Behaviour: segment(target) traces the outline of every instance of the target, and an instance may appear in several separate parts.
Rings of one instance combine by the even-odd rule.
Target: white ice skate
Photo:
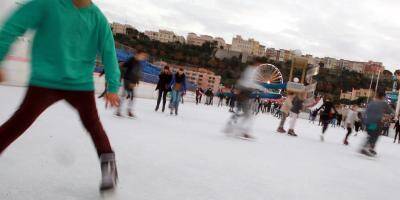
[[[116,166],[115,155],[114,153],[109,153],[105,154],[101,154],[100,159],[101,164],[102,178],[100,187],[100,191],[105,192],[103,191],[113,190],[115,187],[117,183],[118,175]]]

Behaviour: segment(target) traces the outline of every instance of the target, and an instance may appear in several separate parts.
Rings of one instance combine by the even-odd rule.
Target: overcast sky
[[[102,0],[95,0],[96,4],[103,10],[110,21],[114,21],[131,24],[140,30],[149,30],[168,29],[185,36],[189,32],[223,37],[230,44],[233,36],[239,34],[246,38],[255,38],[268,47],[291,49],[299,49],[306,53],[321,57],[327,56],[360,61],[374,60],[383,62],[386,67],[392,71],[400,67],[400,1],[396,0],[336,0],[332,1],[320,0],[114,0],[110,1]]]

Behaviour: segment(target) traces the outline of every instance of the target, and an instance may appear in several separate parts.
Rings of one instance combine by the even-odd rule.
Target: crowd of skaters
[[[133,107],[135,90],[140,79],[140,63],[147,59],[147,53],[139,51],[126,62],[118,64],[112,31],[107,20],[99,8],[89,0],[59,1],[43,1],[33,0],[23,4],[6,20],[0,31],[0,62],[4,60],[11,46],[17,38],[29,30],[36,31],[34,42],[32,46],[32,71],[26,93],[20,107],[5,123],[0,126],[0,155],[20,136],[33,124],[37,117],[53,104],[59,101],[67,101],[78,113],[83,125],[88,132],[94,144],[100,162],[101,174],[100,190],[104,191],[114,189],[118,179],[118,175],[115,155],[98,115],[94,93],[93,72],[97,54],[99,53],[105,68],[106,90],[100,97],[104,97],[106,104],[116,108],[115,115],[123,117],[122,108],[128,100],[126,113],[128,117],[134,117]],[[245,69],[235,88],[227,96],[222,92],[217,92],[218,106],[222,106],[224,98],[232,113],[225,130],[228,135],[237,136],[247,139],[253,138],[251,132],[252,118],[259,113],[271,112],[281,119],[278,131],[284,133],[284,125],[289,116],[289,129],[286,133],[292,136],[298,136],[295,131],[297,120],[301,111],[307,107],[304,102],[304,94],[298,93],[289,94],[286,100],[283,104],[262,101],[260,96],[253,96],[256,91],[262,92],[266,90],[254,80],[257,75],[257,65],[251,65]],[[331,123],[334,127],[344,121],[347,133],[344,143],[348,145],[348,137],[359,120],[358,128],[362,127],[368,133],[368,137],[360,152],[369,156],[376,156],[376,143],[383,130],[386,135],[390,123],[393,119],[393,111],[384,99],[386,93],[378,92],[376,99],[370,102],[361,116],[356,112],[356,108],[352,107],[346,114],[339,112],[328,97],[324,103],[315,113],[320,116],[322,127],[321,141]],[[171,115],[178,115],[179,106],[187,90],[184,70],[180,69],[173,74],[169,67],[165,66],[159,76],[159,81],[156,87],[158,95],[155,111],[165,111],[167,102],[167,93],[171,96],[168,106]],[[200,89],[196,90],[196,103],[201,103],[202,95],[206,96],[206,105],[213,105],[215,94],[210,87],[204,91]],[[396,133],[395,140],[399,138],[400,126],[398,119],[395,124]],[[0,67],[0,82],[6,78]],[[57,8],[62,7],[65,12],[59,12]],[[80,33],[78,37],[70,33]],[[50,60],[48,55],[52,56]]]

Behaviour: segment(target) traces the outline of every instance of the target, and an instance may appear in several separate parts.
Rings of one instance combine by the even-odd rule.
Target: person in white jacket
[[[347,132],[346,136],[344,140],[344,145],[349,145],[348,138],[351,134],[355,123],[358,119],[358,117],[357,106],[353,105],[355,106],[351,106],[350,109],[347,110],[347,113],[345,123],[345,127],[347,128]]]

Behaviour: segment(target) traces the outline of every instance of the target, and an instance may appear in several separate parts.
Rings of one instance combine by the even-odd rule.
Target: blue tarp
[[[286,89],[287,85],[286,83],[280,84],[272,84],[264,83],[260,83],[264,88],[269,89]]]

